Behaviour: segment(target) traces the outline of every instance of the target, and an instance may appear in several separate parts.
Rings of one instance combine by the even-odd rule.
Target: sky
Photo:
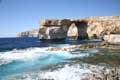
[[[109,16],[120,15],[120,0],[0,0],[0,37],[15,37],[17,33],[28,30],[35,29],[36,29],[40,27],[40,20],[48,18],[81,18],[93,16]]]

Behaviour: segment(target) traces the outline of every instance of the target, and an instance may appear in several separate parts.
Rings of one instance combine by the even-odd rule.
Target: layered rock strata
[[[114,34],[120,34],[120,16],[104,16],[102,17],[91,17],[80,19],[47,19],[41,20],[40,24],[41,26],[39,30],[39,38],[42,39],[64,39],[68,37],[72,37],[79,39],[95,38],[99,39],[103,39],[104,35],[109,34],[107,33]],[[72,28],[71,27],[71,26],[75,28],[74,29]]]

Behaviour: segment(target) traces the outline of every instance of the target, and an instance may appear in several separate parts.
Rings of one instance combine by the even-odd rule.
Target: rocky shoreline
[[[114,67],[113,65],[111,69],[106,68],[108,67],[104,67],[104,69],[99,72],[100,73],[92,74],[84,74],[84,75],[83,79],[80,80],[120,80],[120,65],[119,64],[115,66]],[[119,50],[120,49],[120,45],[119,44],[117,45],[112,45],[108,43],[104,42],[100,42],[102,43],[91,43],[76,45],[71,45],[73,46],[59,48],[53,47],[48,48],[48,50],[53,51],[60,51],[58,50],[63,51],[73,51],[81,49],[94,48],[100,48],[104,49]],[[110,71],[105,71],[108,69]]]
[[[48,51],[73,51],[81,49],[94,48],[98,48],[111,49],[120,49],[120,45],[119,44],[117,45],[114,44],[112,45],[108,43],[103,41],[104,42],[96,43],[87,43],[75,45],[72,45],[68,47],[59,47],[61,48],[57,47],[50,47],[49,46]]]
[[[73,79],[77,80],[120,80],[120,67],[118,66],[114,68],[109,68],[102,66],[85,64],[82,64],[80,67],[79,64],[74,64],[76,65],[67,66],[69,65],[64,65],[64,68],[59,68],[56,70],[48,70],[38,71],[35,73],[26,73],[15,75],[9,78],[8,80],[32,80],[30,79],[35,80],[69,80],[67,79],[71,80],[75,80]],[[68,71],[69,73],[70,74],[65,74],[68,73],[63,71]],[[68,78],[71,77],[72,79]]]
[[[37,70],[37,72],[28,73],[15,75],[9,78],[8,80],[32,80],[30,79],[35,80],[47,80],[45,79],[50,80],[48,79],[53,80],[58,80],[57,78],[58,76],[59,80],[66,80],[68,79],[67,76],[72,77],[74,79],[76,79],[76,76],[78,80],[120,80],[120,65],[110,66],[109,67],[104,64],[99,64],[95,65],[87,63],[80,63],[80,60],[79,63],[78,63],[73,60],[73,62],[67,62],[63,67],[59,68],[60,67],[58,64],[58,68],[52,66],[53,68],[53,70],[48,70],[48,72],[45,68],[45,73],[43,70],[42,73],[40,69],[39,69],[40,71]],[[42,49],[41,47],[41,50],[48,51],[64,51],[71,52],[77,50],[83,50],[89,48],[87,49],[91,48],[95,48],[112,49],[116,50],[120,49],[120,45],[111,45],[108,43],[104,42],[101,42],[97,43],[89,43],[73,45],[66,46],[60,47],[50,47],[44,48]],[[65,75],[67,74],[66,78],[67,79],[61,79],[63,78],[59,76],[63,76],[64,72],[66,72]],[[69,73],[71,74],[68,75],[68,73]],[[51,67],[48,68],[51,69]],[[78,64],[77,66],[75,65]],[[67,65],[69,66],[66,66]]]
[[[91,42],[80,44],[75,44],[67,46],[59,47],[51,47],[45,48],[45,51],[66,51],[70,52],[78,50],[82,50],[92,48],[108,49],[111,50],[120,50],[120,16],[108,16],[104,17],[92,17],[81,19],[46,19],[41,21],[41,26],[38,32],[38,29],[37,32],[36,36],[37,36],[42,40],[51,40],[55,41],[67,38],[67,37],[71,37],[73,39],[71,40],[76,40],[81,39],[79,40],[85,39],[83,40],[90,39],[88,40],[97,39],[101,40],[101,42],[94,42],[94,41],[90,43]],[[99,66],[91,68],[90,66],[86,66],[94,73],[86,73],[83,75],[81,76],[84,77],[79,79],[82,80],[120,80],[120,66],[119,64],[118,65],[112,66],[112,68],[108,69],[110,68],[105,67],[102,69],[99,68]],[[31,37],[31,35],[34,36],[34,31],[33,33],[28,31],[29,32],[24,32],[19,36],[22,37],[27,37],[25,36]],[[57,76],[58,76],[60,71],[59,69],[58,75],[54,74]],[[42,80],[47,80],[43,78]],[[55,79],[50,78],[53,80]],[[71,70],[72,72],[71,68],[69,71]],[[80,73],[76,74],[79,75],[79,74]],[[51,76],[49,73],[48,76],[50,75]],[[120,59],[115,59],[118,60]],[[22,79],[25,80],[27,79]],[[68,67],[67,69],[69,69]],[[64,70],[63,68],[62,70]],[[57,72],[56,70],[55,72]]]

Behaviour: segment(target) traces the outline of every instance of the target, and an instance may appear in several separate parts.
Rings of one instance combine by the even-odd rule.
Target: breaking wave
[[[83,57],[88,55],[88,53],[84,54],[86,53],[83,54],[82,52],[80,55],[80,52],[79,51],[77,52],[73,52],[74,54],[70,54],[72,53],[71,52],[65,51],[47,51],[48,48],[27,48],[29,49],[21,50],[14,50],[6,52],[0,52],[0,65],[8,64],[12,62],[13,61],[22,61],[20,62],[33,61],[39,59],[48,58],[46,59],[53,58],[57,58],[55,57],[59,58],[58,57],[60,58],[61,56],[61,59],[67,59],[77,57]],[[74,53],[79,53],[79,54],[76,54]]]
[[[77,64],[71,65],[67,64],[65,65],[61,68],[57,68],[54,70],[48,70],[36,72],[31,72],[17,75],[13,75],[9,77],[8,76],[8,80],[84,80],[82,79],[88,80],[94,75],[97,77],[101,77],[102,79],[102,73],[103,71],[107,73],[109,73],[110,70],[108,69],[105,70],[103,66],[98,66],[87,64]]]
[[[85,51],[72,51],[74,52],[66,51],[50,51],[47,49],[51,47],[46,47],[42,48],[30,48],[18,50],[15,49],[11,51],[4,52],[0,52],[0,80],[2,76],[4,78],[6,76],[14,74],[26,72],[32,70],[30,69],[34,69],[42,67],[49,65],[56,64],[62,62],[69,61],[66,59],[69,59],[79,57],[81,58],[85,56],[89,56],[91,53],[95,53],[99,50],[93,49],[94,50],[89,50],[89,49]]]

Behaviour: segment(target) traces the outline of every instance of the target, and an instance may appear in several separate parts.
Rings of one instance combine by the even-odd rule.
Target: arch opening
[[[67,34],[67,38],[74,40],[83,39],[88,39],[87,29],[88,25],[87,26],[87,21],[76,21],[72,22],[68,29]]]

